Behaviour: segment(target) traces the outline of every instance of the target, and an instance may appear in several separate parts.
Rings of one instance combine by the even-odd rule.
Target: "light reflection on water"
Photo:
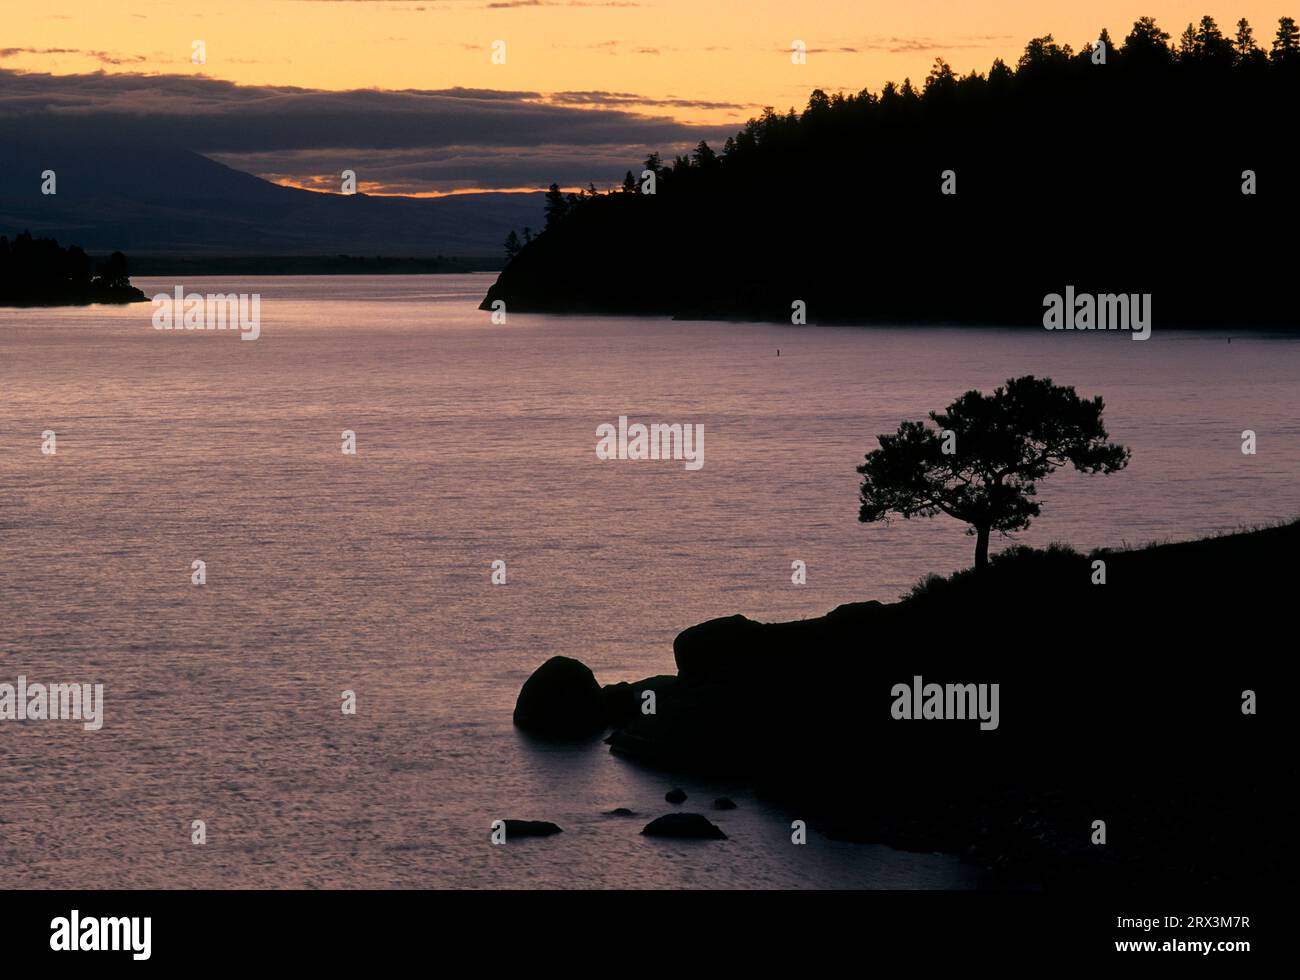
[[[868,527],[856,523],[857,464],[880,432],[1015,374],[1036,373],[1105,397],[1111,436],[1135,449],[1129,470],[1108,478],[1059,474],[1042,485],[1043,516],[1021,541],[1096,546],[1190,537],[1300,513],[1300,429],[1293,412],[1300,371],[1297,340],[1161,333],[1140,344],[1122,336],[993,330],[835,329],[515,315],[496,328],[476,308],[488,276],[191,280],[195,289],[262,293],[262,338],[158,333],[149,326],[149,307],[0,312],[0,679],[104,682],[106,726],[94,735],[64,723],[0,724],[0,842],[8,886],[963,887],[976,876],[953,859],[824,841],[790,845],[790,813],[735,787],[652,773],[610,756],[600,741],[569,748],[533,743],[510,726],[514,697],[529,671],[556,652],[581,658],[605,683],[672,671],[671,638],[692,622],[737,612],[768,620],[813,617],[849,600],[895,598],[921,576],[969,564],[973,542],[947,519]],[[624,415],[645,422],[703,423],[707,432],[705,467],[596,460],[595,427]],[[688,810],[730,794],[742,808],[715,817],[732,839],[716,844],[652,841],[637,834],[673,784],[689,791]],[[492,848],[489,824],[500,817],[555,820],[565,834]],[[190,820],[207,821],[209,844],[189,845]],[[58,457],[39,454],[42,430],[58,432]],[[341,716],[340,691],[357,691],[359,715]],[[1241,456],[1240,432],[1258,432],[1259,455]],[[357,432],[359,456],[340,454],[341,430]],[[188,584],[193,559],[207,561],[207,586]],[[489,564],[506,560],[508,584],[489,585]],[[807,561],[808,585],[790,584],[792,560]],[[601,816],[616,805],[637,809],[645,821]],[[870,751],[846,779],[871,780]],[[151,296],[175,282],[140,281]]]

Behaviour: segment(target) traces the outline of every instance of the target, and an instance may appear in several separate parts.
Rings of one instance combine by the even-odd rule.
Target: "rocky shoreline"
[[[1281,622],[1283,572],[1300,539],[1299,523],[1216,538],[1085,556],[1060,548],[1004,552],[982,576],[970,572],[928,581],[899,603],[850,603],[820,618],[766,625],[737,615],[688,627],[673,642],[677,673],[602,686],[582,662],[555,656],[532,674],[520,693],[514,719],[519,728],[542,737],[605,738],[613,753],[647,766],[742,782],[806,815],[810,828],[831,838],[959,855],[1007,885],[1110,887],[1172,882],[1219,887],[1256,879],[1267,862],[1256,824],[1271,812],[1280,782],[1264,721],[1243,708],[1245,693],[1266,686],[1273,673],[1263,650],[1240,647],[1240,608],[1218,594],[1218,583],[1232,582],[1234,595],[1252,595],[1252,617]],[[899,718],[893,689],[922,679],[999,686],[1002,722],[992,731],[973,718]],[[1089,573],[1096,559],[1107,561],[1110,586],[1092,586]]]

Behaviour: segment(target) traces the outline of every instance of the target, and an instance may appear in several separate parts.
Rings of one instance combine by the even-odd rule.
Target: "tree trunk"
[[[975,558],[975,570],[981,571],[988,567],[988,554],[990,534],[990,528],[986,526],[979,526],[976,528],[977,536],[977,540]]]

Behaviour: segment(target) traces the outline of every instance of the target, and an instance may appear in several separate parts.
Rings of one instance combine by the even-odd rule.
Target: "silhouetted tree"
[[[1245,318],[1260,326],[1294,324],[1294,307],[1274,285],[1292,276],[1290,252],[1267,241],[1300,219],[1298,200],[1267,174],[1286,174],[1294,163],[1284,133],[1300,94],[1300,39],[1293,21],[1282,19],[1272,58],[1262,57],[1245,22],[1227,39],[1209,16],[1189,24],[1179,55],[1153,18],[1135,22],[1101,69],[1091,63],[1092,39],[1075,56],[1048,34],[1029,41],[1014,70],[1002,61],[961,77],[938,59],[919,94],[909,81],[885,84],[878,94],[813,92],[802,115],[766,107],[715,151],[652,153],[623,179],[626,193],[567,199],[553,186],[548,197],[548,229],[574,208],[583,211],[510,266],[499,285],[513,308],[531,300],[541,308],[788,319],[794,298],[805,298],[823,322],[918,318],[967,323],[1040,323],[1036,300],[1072,282],[1083,293],[1137,290],[1132,270],[1142,269],[1141,292],[1154,294],[1162,325],[1206,325]],[[1077,120],[1086,152],[1062,154],[1044,126],[1051,120]],[[656,254],[660,275],[645,278],[622,256],[646,242],[672,242]],[[658,175],[656,197],[637,194],[642,168]],[[950,169],[958,174],[959,196],[940,194],[940,174]],[[1258,195],[1242,192],[1247,168],[1261,175]],[[777,193],[782,206],[761,207]]]
[[[879,435],[880,447],[867,455],[857,471],[862,477],[859,520],[865,523],[887,520],[891,513],[906,519],[946,514],[972,526],[968,532],[976,536],[975,568],[987,566],[990,532],[1006,533],[1027,528],[1040,511],[1035,482],[1067,464],[1084,473],[1112,473],[1125,467],[1130,450],[1110,442],[1102,421],[1103,399],[1083,400],[1072,387],[1054,385],[1050,379],[1027,376],[1010,380],[987,396],[970,390],[940,413],[929,413],[934,429],[919,421],[905,421],[894,435]]]
[[[991,67],[988,76],[988,84],[990,93],[997,95],[1003,95],[1008,89],[1014,76],[1012,70],[1001,58],[997,58]]]
[[[1280,17],[1279,26],[1272,45],[1271,60],[1278,63],[1293,61],[1300,55],[1300,31],[1297,27],[1295,19],[1291,17]]]
[[[99,264],[97,271],[100,285],[111,290],[117,290],[129,287],[128,263],[124,253],[115,250],[106,260]]]
[[[1018,72],[1031,72],[1067,62],[1072,55],[1069,45],[1062,47],[1057,45],[1052,35],[1048,34],[1042,37],[1030,39],[1018,63]]]
[[[701,140],[698,144],[693,154],[693,162],[695,166],[703,170],[711,170],[717,163],[717,157],[713,150],[709,147],[706,141]]]
[[[504,247],[507,262],[512,261],[522,248],[519,237],[515,231],[511,230],[505,240]]]
[[[1170,60],[1170,50],[1167,45],[1170,35],[1158,27],[1153,18],[1145,16],[1135,22],[1130,32],[1126,37],[1122,51],[1124,60],[1127,64],[1141,68],[1157,68],[1167,64]]]
[[[1237,30],[1233,46],[1234,54],[1236,63],[1240,65],[1256,63],[1264,59],[1263,52],[1259,49],[1254,38],[1253,30],[1247,19],[1243,17],[1237,22]]]
[[[68,247],[63,264],[63,279],[70,285],[79,285],[91,281],[91,260],[81,247],[75,245]],[[123,255],[120,284],[124,285],[129,284],[129,280],[125,274],[125,258]],[[114,253],[116,257],[122,253]]]
[[[25,230],[11,241],[5,236],[0,236],[0,303],[35,304],[135,301],[144,295],[130,285],[127,258],[120,252],[114,252],[93,270],[91,258],[77,245],[62,249],[54,239],[33,237]]]
[[[933,65],[926,79],[924,89],[927,98],[943,98],[953,93],[956,89],[957,81],[951,67],[940,57],[936,57]]]
[[[814,90],[810,96],[806,111],[807,112],[814,115],[829,110],[831,106],[831,101],[827,94],[820,88]]]
[[[548,230],[555,226],[569,211],[569,202],[565,197],[556,183],[552,183],[547,191],[545,201],[545,226]]]
[[[1235,62],[1235,55],[1232,42],[1223,35],[1213,17],[1207,15],[1201,18],[1195,35],[1196,49],[1196,56],[1203,64],[1219,68],[1227,68]]]

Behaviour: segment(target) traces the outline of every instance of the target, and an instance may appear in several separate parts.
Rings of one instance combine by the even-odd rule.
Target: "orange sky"
[[[3,48],[27,48],[50,53],[19,52],[0,61],[5,67],[62,73],[88,71],[203,72],[222,79],[326,88],[440,88],[454,86],[503,89],[620,91],[648,97],[801,107],[812,87],[876,88],[888,78],[923,77],[937,54],[960,70],[985,69],[995,56],[1014,57],[1029,37],[1049,32],[1077,47],[1104,25],[1120,37],[1139,14],[1150,13],[1172,34],[1207,12],[1226,30],[1245,13],[1263,38],[1271,37],[1278,15],[1300,13],[1300,5],[1252,1],[1240,6],[1191,2],[1050,2],[1046,0],[911,0],[889,3],[837,0],[526,0],[527,5],[499,6],[490,0],[393,2],[382,0],[59,0],[23,3],[5,0]],[[744,120],[746,110],[674,109],[674,117],[696,121]],[[813,50],[805,66],[791,66],[787,48],[798,37]],[[207,43],[207,65],[190,65],[191,40],[202,38]],[[488,46],[495,40],[506,41],[506,65],[491,65]],[[856,48],[856,52],[816,53],[819,48]]]
[[[92,71],[197,74],[238,82],[330,89],[442,89],[454,87],[549,93],[620,93],[619,107],[689,123],[736,126],[766,106],[802,108],[811,89],[878,89],[885,80],[922,79],[938,55],[959,71],[986,70],[996,56],[1013,62],[1029,38],[1047,33],[1078,48],[1105,25],[1118,41],[1138,15],[1151,14],[1175,38],[1185,24],[1209,12],[1228,34],[1239,17],[1247,15],[1266,49],[1281,14],[1300,14],[1300,0],[1290,4],[1251,0],[1239,5],[1169,0],[1150,2],[1022,0],[910,0],[888,3],[853,0],[393,0],[43,0],[37,3],[0,0],[5,6],[0,68],[66,74]],[[806,65],[792,65],[788,49],[795,38],[808,43]],[[206,42],[207,64],[191,64],[191,43],[198,38]],[[492,64],[489,49],[497,39],[506,42],[506,64]]]

